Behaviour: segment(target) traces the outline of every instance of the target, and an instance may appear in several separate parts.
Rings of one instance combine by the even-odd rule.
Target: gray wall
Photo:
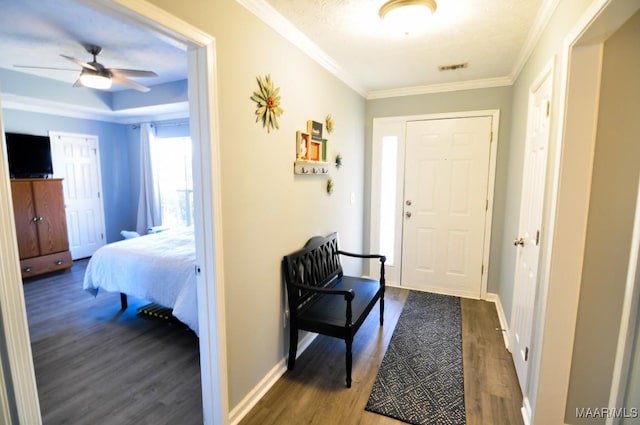
[[[598,123],[583,271],[566,416],[566,422],[570,424],[605,424],[604,418],[575,419],[575,408],[606,407],[608,403],[618,338],[631,243],[640,169],[640,77],[637,70],[640,66],[640,13],[636,13],[627,23],[606,41],[604,50]]]
[[[195,0],[152,0],[155,4],[215,37],[217,50],[217,69],[221,164],[222,208],[228,367],[230,408],[236,407],[250,391],[282,361],[286,354],[288,330],[283,327],[284,294],[280,266],[283,256],[299,248],[313,235],[339,231],[341,245],[348,250],[358,251],[362,249],[363,227],[364,125],[365,103],[361,97],[276,33],[234,0],[207,2]],[[329,137],[330,159],[340,152],[344,158],[342,168],[331,167],[331,177],[336,182],[333,194],[326,194],[326,178],[322,176],[297,176],[292,173],[296,155],[295,142],[297,130],[305,130],[307,119],[323,121],[328,113],[335,119],[335,130]],[[257,86],[256,77],[270,74],[282,97],[283,114],[279,119],[280,129],[268,133],[255,119],[255,104],[249,98]],[[347,272],[359,273],[362,266],[359,262],[347,265]],[[351,192],[355,195],[355,204],[350,203]]]
[[[502,245],[504,224],[508,217],[505,216],[505,189],[508,178],[508,161],[510,145],[510,133],[512,117],[511,110],[511,102],[512,90],[510,86],[492,88],[468,90],[453,92],[380,99],[367,101],[365,136],[366,143],[365,158],[365,216],[364,225],[367,230],[370,225],[370,213],[372,134],[373,118],[469,111],[496,109],[500,110],[500,116],[496,170],[496,177],[491,251],[488,268],[488,292],[498,293],[500,287],[499,282],[503,244]],[[511,297],[507,296],[502,301],[506,311],[510,311]],[[369,233],[365,232],[365,247],[369,248]]]

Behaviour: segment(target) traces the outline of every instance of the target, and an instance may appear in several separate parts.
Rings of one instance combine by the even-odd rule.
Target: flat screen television
[[[52,157],[51,152],[50,140],[48,136],[40,136],[5,132],[9,167],[9,170],[11,178],[47,178],[53,175]]]

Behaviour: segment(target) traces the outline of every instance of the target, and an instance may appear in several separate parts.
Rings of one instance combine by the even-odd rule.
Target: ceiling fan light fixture
[[[392,28],[405,34],[415,33],[426,29],[426,23],[430,17],[437,10],[437,5],[435,0],[389,0],[380,7],[379,12],[379,17]]]
[[[79,78],[82,86],[90,88],[102,90],[106,90],[110,89],[112,85],[111,77],[102,73],[90,70],[85,68],[82,71]]]

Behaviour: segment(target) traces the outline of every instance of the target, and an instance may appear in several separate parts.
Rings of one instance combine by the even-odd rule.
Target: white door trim
[[[410,121],[431,120],[485,116],[492,116],[492,140],[490,148],[489,171],[487,193],[488,208],[485,223],[485,236],[483,254],[484,273],[482,274],[480,298],[485,299],[487,295],[488,274],[492,224],[497,152],[499,137],[498,131],[500,110],[478,110],[476,111],[469,111],[429,114],[377,118],[373,119],[372,145],[371,196],[369,234],[371,249],[375,250],[379,243],[378,233],[379,207],[381,201],[379,197],[380,154],[381,144],[381,135],[376,133],[377,127],[382,125],[401,126],[401,136],[400,141],[402,154],[404,155],[405,131],[406,123]],[[376,263],[371,262],[369,266],[369,273],[373,275],[377,273]],[[400,283],[391,282],[390,287]],[[400,203],[403,195],[400,193]],[[400,258],[399,252],[396,258]]]
[[[16,232],[5,144],[4,127],[0,116],[0,128],[2,143],[0,150],[0,205],[4,206],[0,211],[0,279],[0,311],[4,336],[2,343],[6,352],[6,364],[1,357],[4,381],[1,383],[9,405],[10,423],[30,424],[41,425],[41,417],[28,327],[26,315],[26,309],[19,263]]]
[[[199,155],[194,168],[194,190],[201,201],[195,207],[195,225],[199,228],[196,239],[196,256],[201,272],[198,279],[201,371],[204,424],[228,424],[228,398],[222,241],[221,192],[216,80],[215,63],[215,39],[165,11],[143,0],[85,0],[89,6],[153,31],[166,40],[188,51],[189,71],[189,107],[192,112],[190,122],[192,137]],[[3,318],[3,329],[9,353],[6,374],[11,376],[19,423],[42,424],[41,420],[26,319],[26,312],[19,269],[6,158],[0,165],[0,199],[5,208],[0,209],[0,245],[3,254],[0,258],[0,274],[4,283],[0,287],[0,303]]]

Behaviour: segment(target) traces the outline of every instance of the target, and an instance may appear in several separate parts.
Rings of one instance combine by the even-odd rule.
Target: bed
[[[99,290],[115,292],[145,299],[165,307],[172,308],[174,316],[198,334],[198,322],[195,265],[195,248],[193,227],[171,229],[157,233],[111,243],[102,247],[95,252],[88,263],[83,282],[84,289],[97,296]]]

